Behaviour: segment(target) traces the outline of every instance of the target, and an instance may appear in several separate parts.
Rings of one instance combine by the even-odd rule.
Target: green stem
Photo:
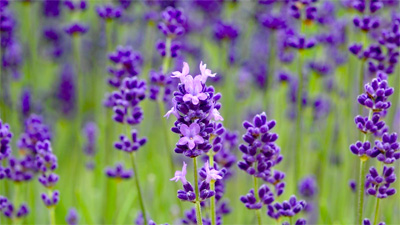
[[[56,223],[55,210],[55,206],[50,206],[49,209],[49,217],[50,223],[51,225],[55,225]],[[50,188],[48,191],[48,195],[51,199],[53,195],[53,193],[51,189]]]
[[[211,223],[212,225],[216,225],[216,201],[215,196],[212,196],[210,199],[210,207]],[[209,164],[212,169],[214,166],[214,153],[211,149],[208,154],[209,158]],[[211,180],[210,185],[210,189],[211,191],[215,191],[215,181],[213,180]]]
[[[170,147],[172,146],[170,141],[169,136],[166,119],[162,117],[165,115],[165,107],[162,101],[163,100],[157,100],[158,106],[159,106],[160,116],[162,123],[162,129],[164,133],[165,146],[165,150],[169,160],[169,165],[171,177],[174,174],[175,170],[174,165],[173,156],[169,150]],[[184,215],[183,214],[182,202],[177,198],[177,200],[180,212],[180,215]],[[176,184],[175,182],[175,186],[177,186]]]
[[[303,83],[303,74],[302,67],[303,69],[302,55],[300,50],[299,53],[298,63],[299,75],[298,83],[297,96],[297,108],[296,129],[296,136],[294,160],[295,163],[294,168],[294,184],[297,184],[298,181],[300,176],[300,158],[299,154],[301,149],[301,137],[302,131],[301,131],[302,109],[302,105]]]
[[[366,173],[366,162],[368,159],[368,157],[364,155],[360,157],[360,161],[359,180],[358,185],[359,189],[358,194],[358,224],[362,224],[363,220],[364,192],[365,187],[364,184]],[[372,110],[369,110],[369,114],[368,119],[369,121],[371,118],[373,113]],[[366,142],[367,138],[367,134],[364,134],[363,142]]]
[[[162,70],[163,74],[166,74],[168,71],[171,59],[171,54],[170,50],[172,42],[172,39],[169,37],[167,37],[165,47],[166,52],[166,56],[164,57],[163,62]]]
[[[258,190],[257,177],[254,176],[254,194],[258,202]],[[262,224],[261,215],[261,210],[259,209],[256,210],[256,215],[258,223],[258,225],[261,225]]]
[[[275,33],[272,29],[270,35],[269,47],[268,66],[268,71],[265,88],[264,102],[266,106],[271,105],[268,93],[272,93],[273,84],[274,80],[275,58]]]
[[[138,193],[139,201],[143,217],[144,221],[144,224],[148,224],[147,216],[146,213],[143,198],[140,184],[139,180],[138,175],[139,174],[137,168],[134,156],[134,152],[130,153],[130,155],[133,171],[134,169],[134,174],[136,186]]]
[[[365,167],[366,169],[366,161],[360,160],[359,180],[358,184],[359,188],[358,197],[358,224],[362,224],[363,220],[363,213],[364,195],[364,187],[363,182],[364,184],[364,179],[366,172]]]
[[[199,197],[198,182],[197,161],[197,157],[195,157],[193,158],[194,170],[194,179],[195,189],[196,199],[195,203],[196,209],[196,215],[197,225],[203,225],[202,218],[200,202]]]
[[[106,20],[105,23],[105,29],[107,41],[107,51],[110,52],[114,49],[111,48],[113,48],[112,39],[112,21],[110,20]]]
[[[377,220],[379,212],[379,208],[380,198],[377,198],[376,203],[375,212],[374,223],[372,224],[376,225],[377,224]]]

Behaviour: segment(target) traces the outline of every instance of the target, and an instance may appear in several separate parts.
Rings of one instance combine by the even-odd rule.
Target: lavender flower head
[[[68,225],[77,225],[79,220],[79,217],[77,212],[75,208],[71,208],[71,210],[70,208],[66,217],[66,221]]]
[[[180,79],[180,83],[178,85],[178,91],[175,91],[173,101],[174,106],[169,110],[165,116],[168,118],[172,113],[177,119],[175,125],[171,130],[175,133],[179,134],[181,138],[176,145],[175,152],[193,158],[209,151],[213,147],[209,142],[210,136],[215,130],[214,122],[223,119],[218,111],[221,106],[218,102],[222,95],[213,93],[215,88],[206,86],[207,77],[214,77],[216,74],[207,69],[205,64],[200,63],[200,68],[201,74],[194,77],[189,74],[189,66],[185,62],[181,73],[178,71],[172,73],[172,77]]]
[[[2,122],[1,118],[0,120],[0,161],[8,157],[11,153],[11,149],[10,142],[13,135],[10,130],[10,128],[8,124]]]
[[[114,6],[110,4],[104,4],[106,5],[101,5],[96,7],[96,11],[98,16],[101,18],[109,21],[110,20],[117,19],[121,17],[122,13],[122,8],[118,6]]]
[[[183,13],[182,9],[176,9],[172,7],[168,7],[162,12],[161,17],[162,21],[158,24],[158,28],[164,35],[173,39],[178,36],[182,35],[186,32],[185,31],[184,25],[186,21],[186,18]]]
[[[378,198],[387,198],[387,197],[395,194],[396,193],[396,189],[390,186],[396,181],[396,175],[394,172],[394,167],[390,167],[384,166],[383,169],[382,174],[380,175],[377,170],[373,167],[370,168],[369,173],[366,177],[366,181],[365,185],[368,194],[374,196]]]
[[[109,60],[113,63],[113,67],[108,67],[108,72],[112,77],[108,78],[108,83],[112,86],[117,88],[120,87],[124,78],[129,77],[137,76],[140,72],[140,68],[142,64],[142,57],[140,53],[133,50],[133,48],[129,46],[117,46],[116,51],[109,54]]]
[[[122,164],[116,164],[115,168],[112,168],[108,167],[105,172],[108,177],[110,178],[114,178],[118,180],[119,181],[127,179],[130,179],[133,175],[133,171],[131,170],[124,169]]]

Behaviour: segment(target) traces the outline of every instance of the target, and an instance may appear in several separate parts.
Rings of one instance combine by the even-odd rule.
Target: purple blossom
[[[10,145],[11,139],[13,136],[13,134],[11,133],[9,125],[7,123],[3,123],[1,119],[0,120],[0,161],[8,157],[11,153],[11,147]]]
[[[120,137],[120,141],[116,142],[114,145],[114,146],[117,150],[121,150],[129,153],[132,152],[136,151],[145,144],[146,144],[147,140],[144,136],[144,138],[138,138],[137,135],[137,131],[133,129],[132,131],[131,129],[131,139],[130,139],[124,135],[121,135]]]
[[[182,171],[176,171],[174,177],[169,180],[174,181],[176,182],[180,180],[184,186],[187,182],[186,177],[186,169],[187,165],[184,161],[183,164]]]
[[[111,178],[115,178],[118,180],[122,180],[129,179],[133,176],[133,172],[132,170],[124,169],[122,164],[116,164],[115,168],[108,167],[105,172],[108,177]]]
[[[77,225],[79,220],[79,217],[77,212],[75,208],[70,208],[66,217],[66,221],[68,225]]]
[[[379,174],[377,170],[373,167],[370,168],[369,173],[366,177],[366,181],[365,186],[367,190],[367,194],[375,196],[378,198],[387,198],[387,197],[395,194],[396,193],[396,189],[395,188],[391,188],[390,185],[394,183],[396,180],[396,175],[394,172],[394,167],[390,167],[384,166],[382,173],[382,175]]]

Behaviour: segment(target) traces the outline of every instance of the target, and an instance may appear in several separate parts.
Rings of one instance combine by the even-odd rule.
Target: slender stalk
[[[157,100],[158,106],[159,106],[160,116],[162,123],[162,129],[164,133],[165,149],[166,153],[168,157],[169,163],[169,167],[171,176],[174,174],[175,170],[173,158],[173,156],[169,150],[170,147],[172,146],[169,138],[167,124],[165,118],[163,118],[163,115],[165,115],[165,109],[162,100]],[[178,205],[180,211],[180,215],[184,215],[183,214],[182,202],[177,198],[176,197]],[[176,187],[178,186],[176,185],[178,184],[174,183]]]
[[[269,94],[272,93],[273,84],[274,80],[275,58],[275,34],[274,30],[271,30],[269,39],[269,47],[268,66],[268,72],[265,87],[265,91],[264,100],[265,106],[271,105],[270,104]]]
[[[298,64],[299,76],[298,82],[297,97],[297,108],[296,129],[296,134],[295,151],[294,158],[295,156],[294,162],[295,166],[294,167],[294,184],[297,184],[298,181],[300,176],[300,167],[301,169],[300,163],[301,163],[299,154],[301,149],[301,135],[302,133],[301,129],[302,111],[302,105],[303,83],[303,74],[302,67],[303,69],[302,55],[303,57],[301,50],[299,52]]]
[[[372,224],[376,225],[377,223],[378,216],[379,212],[379,208],[380,198],[377,198],[376,203],[375,212],[374,223]]]
[[[170,50],[172,42],[172,39],[169,37],[167,37],[165,47],[166,54],[163,60],[163,64],[162,69],[163,74],[166,74],[168,71],[171,59],[171,54]]]
[[[364,196],[364,192],[365,188],[364,184],[366,173],[366,162],[368,159],[368,157],[364,155],[360,157],[360,161],[359,180],[358,185],[359,189],[358,194],[358,224],[362,224],[363,220],[363,216]],[[369,110],[369,113],[368,120],[370,120],[372,116],[372,110]],[[363,142],[365,142],[367,139],[367,134],[364,134]]]
[[[215,196],[212,196],[210,199],[210,207],[211,223],[212,225],[216,225],[216,201]],[[209,158],[209,164],[212,169],[214,166],[214,151],[210,150],[208,154]],[[213,180],[211,180],[210,185],[210,189],[211,191],[215,191],[215,181]]]
[[[134,174],[136,186],[138,193],[139,201],[143,217],[144,221],[144,224],[148,224],[147,216],[146,213],[143,198],[140,184],[139,180],[138,175],[139,174],[137,168],[134,156],[134,152],[130,153],[130,155],[133,171],[134,169]]]
[[[51,206],[50,208],[49,206],[49,220],[51,225],[55,225],[56,223],[55,210],[55,206]],[[48,192],[48,196],[51,197],[53,196],[53,193],[51,189],[49,189]]]
[[[258,192],[257,176],[256,178],[254,175],[254,193],[257,200],[258,202],[258,196],[257,198]],[[261,225],[262,224],[261,215],[261,210],[259,209],[256,210],[256,215],[258,223],[258,225]]]
[[[195,204],[196,208],[196,215],[197,225],[203,225],[201,210],[200,202],[199,197],[198,183],[197,164],[197,157],[195,157],[193,158],[194,170],[194,180],[195,188],[196,200]]]

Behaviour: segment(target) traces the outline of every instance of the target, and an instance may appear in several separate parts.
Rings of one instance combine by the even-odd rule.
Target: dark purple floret
[[[6,197],[0,196],[0,212],[2,212],[4,216],[11,219],[22,218],[28,215],[29,214],[29,210],[27,205],[25,203],[21,204],[19,209],[17,211],[15,210],[16,208]]]
[[[22,46],[17,40],[13,40],[5,49],[2,56],[2,68],[5,72],[9,71],[9,72],[15,80],[16,79],[20,78],[20,74],[19,69],[23,62],[23,51]]]
[[[281,15],[272,15],[269,13],[265,13],[259,17],[259,22],[265,27],[269,29],[274,30],[285,29],[287,26],[286,21],[285,17],[284,19]]]
[[[393,163],[400,158],[400,154],[399,150],[400,146],[399,142],[397,142],[397,133],[391,133],[393,134],[386,133],[382,135],[382,140],[377,140],[376,139],[374,148],[372,149],[371,156],[373,158],[377,157],[376,158],[380,161],[386,164],[391,164]]]
[[[103,19],[107,20],[111,20],[120,18],[122,14],[122,8],[118,7],[119,6],[114,6],[110,4],[104,4],[106,5],[101,5],[96,7],[96,11],[98,16]]]
[[[368,32],[376,29],[379,28],[380,24],[380,22],[378,18],[376,17],[366,16],[361,17],[363,18],[357,17],[356,16],[353,20],[353,23],[355,27],[360,29],[365,32]]]
[[[372,224],[368,218],[365,218],[363,221],[363,225],[372,225]],[[379,223],[377,224],[379,225],[385,225],[385,222],[381,222]]]
[[[13,134],[11,133],[9,125],[5,123],[4,124],[0,118],[0,162],[4,159],[6,159],[11,153],[11,147],[10,145],[11,139],[13,136]]]
[[[129,179],[133,176],[133,172],[132,170],[124,169],[122,164],[116,164],[115,168],[108,167],[105,171],[106,175],[111,178],[115,178],[118,180],[122,180]]]
[[[298,187],[300,195],[306,198],[310,198],[314,196],[317,193],[318,189],[317,184],[314,176],[310,176],[301,180]]]
[[[161,21],[158,25],[158,29],[166,36],[172,38],[172,39],[185,33],[185,29],[184,26],[186,22],[186,18],[184,14],[183,13],[182,9],[178,9],[171,7],[167,7],[161,14]]]
[[[267,214],[272,218],[278,219],[279,218],[283,216],[284,217],[292,217],[301,212],[306,206],[306,205],[305,201],[301,200],[302,201],[297,201],[296,197],[294,195],[290,197],[289,201],[284,201],[281,203],[277,202],[268,206]]]
[[[237,27],[233,24],[226,23],[222,21],[218,21],[214,26],[213,30],[215,38],[220,41],[223,40],[230,40],[232,41],[239,37],[239,28]]]
[[[249,209],[261,209],[263,205],[262,202],[257,202],[257,200],[255,196],[254,189],[251,189],[249,193],[247,195],[243,196],[240,197],[241,202],[245,204],[245,206]]]
[[[311,39],[306,39],[304,36],[300,35],[299,36],[295,36],[288,39],[288,45],[293,48],[300,50],[310,49],[316,45],[316,41],[314,39],[310,38]]]
[[[57,102],[57,106],[60,110],[65,116],[69,116],[73,113],[75,109],[76,99],[75,74],[73,70],[73,67],[69,64],[65,64],[62,68],[60,72],[60,75],[56,90],[55,91],[55,96],[58,101]]]
[[[58,203],[60,199],[59,195],[59,191],[55,191],[54,193],[53,191],[51,196],[46,194],[47,193],[42,193],[41,196],[42,201],[43,201],[47,208],[48,207],[52,207],[58,204]]]
[[[33,172],[31,171],[33,167],[32,164],[33,160],[28,161],[23,159],[20,160],[15,158],[11,156],[8,161],[8,165],[4,170],[7,179],[17,182],[23,182],[30,181],[34,176]]]
[[[113,64],[113,66],[108,67],[108,72],[112,77],[108,78],[108,83],[112,86],[118,88],[121,86],[122,82],[125,78],[130,77],[137,76],[140,72],[141,66],[143,62],[142,57],[140,53],[133,50],[132,46],[118,46],[115,51],[109,54],[109,59]]]
[[[90,28],[86,25],[78,22],[74,22],[64,27],[64,30],[67,34],[72,36],[85,34],[89,29]]]
[[[378,198],[387,198],[387,197],[395,194],[397,189],[389,187],[396,181],[396,175],[394,172],[395,168],[394,167],[390,167],[384,166],[381,176],[378,172],[374,167],[371,167],[366,177],[366,184],[365,182],[366,191],[368,194],[374,196]]]
[[[210,135],[215,132],[215,123],[219,120],[223,120],[218,110],[222,107],[218,101],[221,97],[220,93],[216,95],[213,86],[206,86],[206,81],[208,77],[213,77],[217,74],[212,74],[210,70],[206,69],[206,65],[201,63],[200,65],[201,75],[197,75],[196,77],[189,75],[189,66],[185,62],[182,72],[177,71],[172,73],[174,78],[180,78],[180,82],[178,85],[178,91],[174,91],[173,107],[169,110],[165,116],[168,118],[172,113],[177,119],[175,125],[171,130],[176,133],[180,134],[181,138],[176,145],[175,152],[193,158],[209,151],[212,147],[211,143],[209,143]]]
[[[356,190],[356,187],[357,185],[355,180],[350,180],[349,182],[349,186],[353,193],[354,192],[355,194]]]
[[[394,89],[391,87],[389,87],[388,83],[386,80],[382,80],[378,78],[375,78],[369,83],[364,86],[365,91],[366,92],[360,95],[359,95],[357,101],[358,99],[359,105],[360,104],[374,111],[375,112],[379,112],[387,109],[391,106],[391,102],[389,100],[388,102],[388,97],[392,95],[394,93]]]
[[[43,3],[42,10],[45,17],[50,18],[57,18],[60,16],[61,12],[62,1],[60,0],[44,0]]]
[[[87,0],[73,1],[75,0],[65,0],[64,2],[64,6],[71,11],[84,11],[86,10],[88,6],[87,4]]]
[[[137,131],[133,129],[132,131],[131,129],[131,139],[130,139],[124,135],[121,135],[120,137],[120,141],[116,142],[114,145],[114,146],[117,150],[121,150],[130,153],[136,151],[138,151],[140,147],[142,147],[145,143],[146,145],[147,140],[144,136],[144,138],[138,138],[137,135]]]
[[[172,91],[172,80],[170,77],[163,74],[154,70],[151,70],[149,74],[150,80],[150,86],[149,93],[150,91],[149,98],[152,100],[163,100],[161,101],[166,102],[171,99]],[[163,93],[162,92],[160,96],[160,91],[164,92]]]
[[[182,46],[181,42],[172,40],[174,41],[171,41],[170,52],[170,57],[175,58],[180,55],[180,50]],[[165,57],[166,55],[166,46],[165,41],[158,41],[156,44],[156,48],[159,53],[162,57]]]
[[[136,77],[126,77],[123,81],[118,91],[114,91],[108,98],[105,103],[106,106],[112,107],[114,112],[113,119],[117,122],[122,123],[126,123],[132,125],[140,123],[143,119],[143,113],[139,103],[145,99],[146,95],[146,83],[144,80],[140,80]]]
[[[69,225],[77,225],[79,221],[79,217],[77,212],[75,208],[70,208],[66,217],[66,223]]]
[[[93,169],[94,165],[93,158],[96,152],[96,148],[98,133],[98,128],[95,122],[87,122],[84,127],[83,132],[83,133],[86,138],[86,142],[83,148],[85,154],[90,158],[89,162],[87,162],[87,168],[89,169]]]
[[[31,111],[32,103],[31,94],[30,89],[24,89],[21,94],[20,99],[20,105],[21,113],[24,117],[28,117]]]

